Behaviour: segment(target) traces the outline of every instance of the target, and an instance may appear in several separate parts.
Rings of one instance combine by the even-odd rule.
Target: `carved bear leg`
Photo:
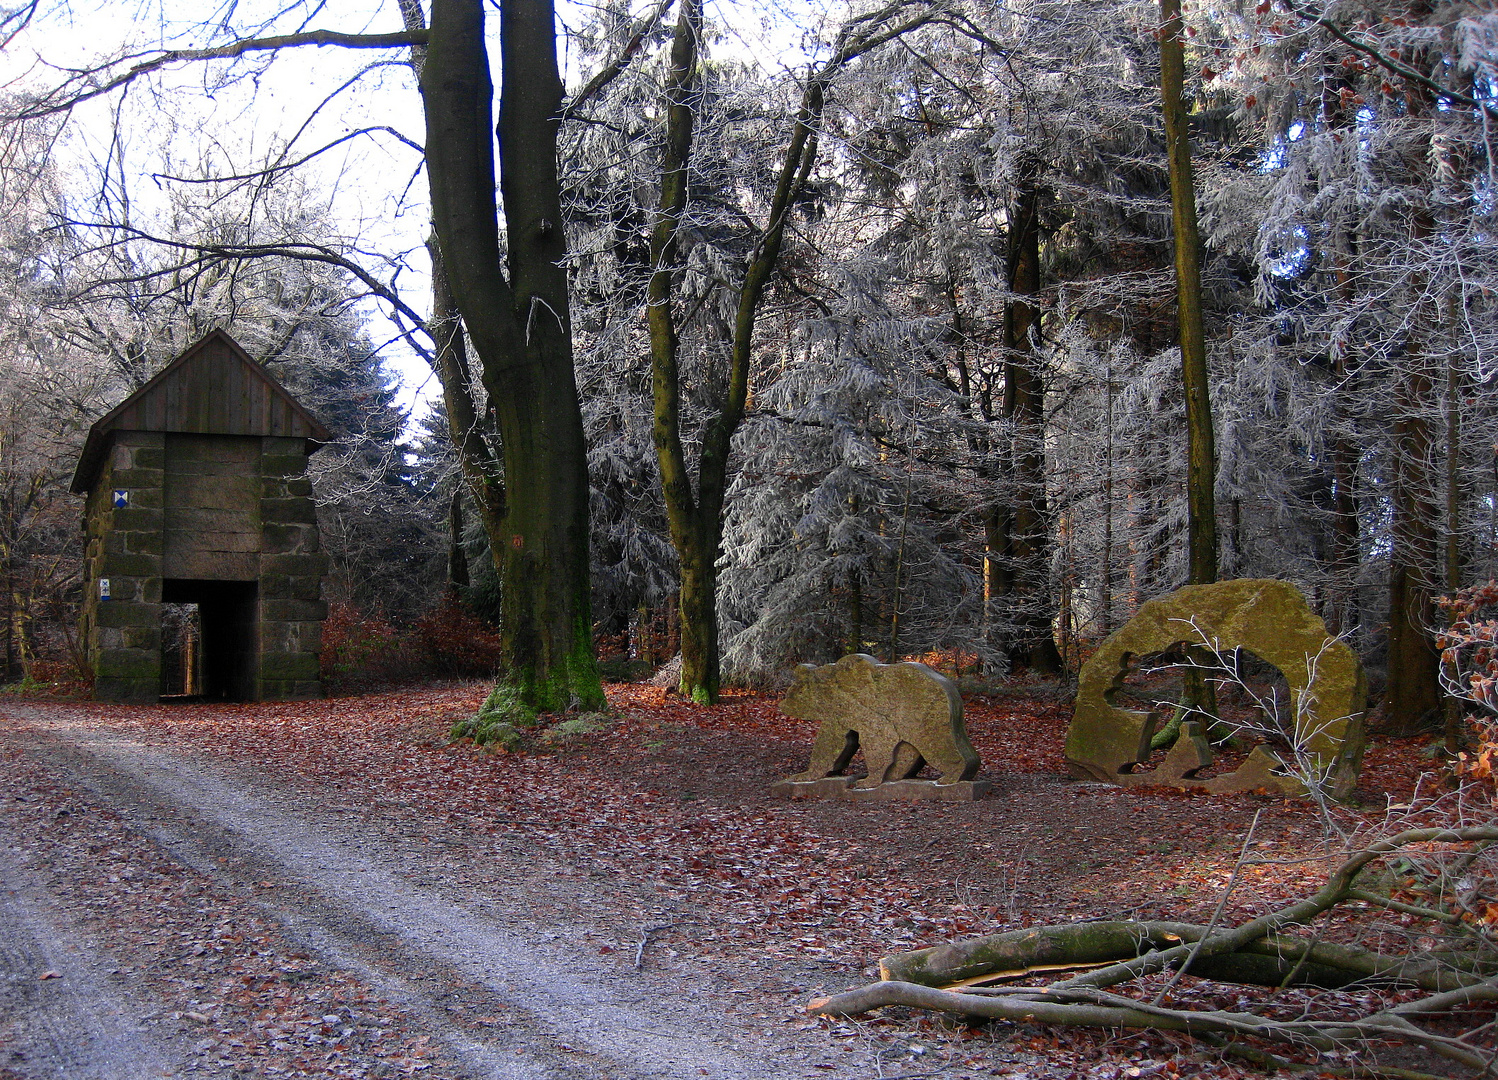
[[[859,733],[854,729],[839,726],[830,721],[823,721],[812,749],[808,769],[788,778],[791,782],[810,782],[829,776],[841,775],[851,761],[859,746]]]
[[[964,737],[950,746],[934,748],[929,752],[922,751],[926,759],[940,774],[936,782],[940,784],[949,784],[970,780],[977,774],[981,763],[979,757]]]
[[[854,784],[854,788],[871,788],[888,781],[896,769],[899,758],[898,747],[904,745],[897,735],[877,730],[867,732],[863,744],[865,762],[868,768],[868,775]],[[910,753],[917,753],[912,746]],[[906,758],[907,768],[910,761]]]
[[[896,745],[892,762],[885,776],[885,782],[914,778],[928,763],[914,744],[903,740]]]

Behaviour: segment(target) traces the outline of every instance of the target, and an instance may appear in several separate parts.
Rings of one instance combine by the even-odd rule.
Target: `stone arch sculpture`
[[[1158,769],[1142,771],[1152,737],[1164,718],[1158,713],[1122,709],[1113,703],[1134,658],[1168,650],[1180,644],[1203,644],[1220,651],[1241,647],[1277,667],[1288,682],[1294,719],[1294,738],[1305,766],[1315,770],[1334,798],[1345,798],[1356,784],[1364,747],[1363,718],[1367,703],[1365,678],[1356,653],[1328,631],[1293,584],[1274,579],[1241,579],[1187,587],[1145,604],[1129,623],[1109,637],[1082,668],[1064,755],[1072,776],[1126,786],[1162,784],[1217,792],[1266,788],[1299,794],[1305,789],[1266,746],[1259,745],[1236,772],[1206,780],[1194,775],[1212,761],[1211,751],[1194,724],[1183,725],[1182,737]]]

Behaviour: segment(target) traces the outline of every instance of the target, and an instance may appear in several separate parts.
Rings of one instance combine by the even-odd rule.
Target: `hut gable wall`
[[[203,339],[111,414],[111,427],[121,429],[242,435],[264,435],[318,438],[321,426],[223,333],[214,333]]]
[[[235,581],[252,581],[258,579],[261,543],[260,502],[261,498],[260,439],[248,436],[167,433],[165,439],[163,576],[170,578]]]
[[[316,444],[331,441],[331,433],[225,333],[216,329],[201,339],[92,427],[76,470],[71,490],[80,495],[94,486],[100,468],[117,431],[134,431],[294,438]]]
[[[96,699],[154,701],[163,691],[163,602],[197,604],[202,617],[202,685],[210,694],[266,700],[319,696],[319,656],[326,606],[320,595],[327,566],[320,544],[310,483],[305,474],[308,455],[331,436],[229,338],[216,330],[93,427],[75,475],[74,490],[85,494],[88,584],[82,628],[95,678]]]

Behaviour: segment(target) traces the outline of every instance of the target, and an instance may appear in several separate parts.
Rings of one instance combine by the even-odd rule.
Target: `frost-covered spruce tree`
[[[670,544],[656,471],[648,370],[638,341],[632,350],[581,332],[578,378],[588,445],[592,533],[592,570],[595,621],[602,635],[621,635],[635,624],[643,639],[653,611],[667,605],[676,590],[676,558]],[[618,325],[599,325],[601,334],[622,330]],[[597,309],[581,309],[578,316],[584,320]]]
[[[956,456],[968,481],[965,521],[982,529],[969,547],[984,572],[983,630],[987,653],[1045,671],[1056,663],[1055,631],[1069,633],[1079,616],[1072,593],[1098,592],[1095,576],[1116,570],[1099,551],[1105,540],[1072,501],[1095,489],[1097,477],[1056,452],[1064,430],[1089,451],[1107,442],[1093,426],[1100,384],[1081,385],[1067,348],[1122,337],[1153,355],[1168,342],[1159,313],[1167,292],[1168,222],[1150,35],[1159,18],[1150,5],[1037,4],[966,8],[962,25],[927,27],[903,51],[882,56],[838,90],[845,166],[838,179],[850,190],[846,235],[862,247],[842,261],[876,257],[885,274],[877,289],[891,317],[937,321],[921,370],[947,387],[967,425]],[[1163,447],[1157,430],[1137,439],[1150,454]],[[1135,461],[1127,436],[1119,454]],[[1180,482],[1164,474],[1149,481],[1165,485]]]
[[[931,335],[943,327],[928,320],[902,324],[888,318],[867,321],[836,317],[804,323],[779,373],[762,390],[739,443],[744,459],[729,502],[722,579],[726,670],[735,680],[761,684],[782,677],[790,661],[827,662],[846,652],[870,652],[889,660],[948,649],[987,659],[979,630],[981,576],[961,540],[965,492],[951,478],[964,424],[951,392],[921,369]]]
[[[1336,624],[1352,630],[1363,615],[1356,590],[1374,565],[1384,563],[1387,684],[1383,712],[1390,723],[1407,731],[1430,718],[1439,704],[1432,596],[1460,585],[1475,554],[1490,542],[1492,477],[1485,451],[1494,443],[1486,361],[1494,336],[1491,177],[1492,84],[1498,40],[1491,11],[1351,3],[1264,5],[1235,32],[1242,46],[1223,52],[1223,79],[1239,94],[1242,121],[1260,141],[1260,165],[1222,188],[1214,214],[1214,238],[1254,259],[1264,317],[1258,341],[1273,341],[1316,375],[1321,440],[1310,449],[1320,476],[1320,518],[1328,609]]]

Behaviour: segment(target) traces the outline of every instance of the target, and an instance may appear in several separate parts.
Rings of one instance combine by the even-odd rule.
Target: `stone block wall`
[[[322,579],[327,569],[326,555],[322,555],[310,480],[305,477],[307,458],[304,439],[265,437],[261,439],[259,470],[261,484],[259,511],[261,526],[259,584],[260,696],[262,700],[288,700],[316,697],[321,695],[319,659],[323,621],[328,613],[321,596]]]
[[[161,562],[163,550],[163,488],[166,438],[162,433],[120,432],[87,501],[84,520],[89,588],[84,603],[83,630],[95,679],[94,696],[102,700],[155,702],[159,696],[161,677]],[[112,494],[116,489],[129,490],[129,506],[116,508]],[[104,581],[108,587],[108,598],[102,597]]]
[[[262,489],[260,437],[168,433],[165,444],[164,552],[162,570],[164,577],[189,580],[254,581],[258,576],[262,526],[261,507]]]
[[[120,431],[87,501],[84,518],[90,588],[85,602],[82,629],[95,675],[96,700],[156,701],[161,689],[161,610],[163,581],[257,581],[253,631],[242,639],[250,643],[242,684],[259,701],[320,697],[319,653],[326,608],[320,592],[328,561],[321,551],[310,482],[306,477],[306,441],[300,438],[188,435]],[[115,507],[113,492],[128,490],[129,506]],[[108,580],[109,598],[101,596],[100,580]]]

